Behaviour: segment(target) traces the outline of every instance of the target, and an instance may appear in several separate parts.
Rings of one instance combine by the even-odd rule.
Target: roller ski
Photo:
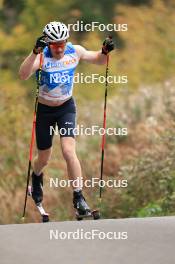
[[[49,214],[45,212],[45,211],[42,205],[43,195],[43,174],[42,174],[39,176],[35,175],[33,171],[32,176],[32,186],[28,186],[28,195],[31,196],[34,201],[35,204],[42,218],[42,222],[49,222]]]
[[[93,210],[92,212],[87,204],[85,199],[83,195],[81,190],[77,192],[75,191],[74,190],[73,197],[73,204],[76,211],[75,213],[76,217],[77,220],[79,221],[87,218],[91,218],[95,220],[100,219],[100,214],[98,210]]]

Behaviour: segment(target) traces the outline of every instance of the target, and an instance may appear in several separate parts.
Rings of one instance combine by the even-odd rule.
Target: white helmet
[[[49,23],[44,27],[43,32],[46,36],[47,34],[47,41],[49,42],[53,42],[65,40],[68,38],[69,38],[69,31],[66,25],[60,22],[59,22],[54,21]]]

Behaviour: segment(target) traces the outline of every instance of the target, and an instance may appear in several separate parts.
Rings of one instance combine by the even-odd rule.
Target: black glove
[[[36,42],[35,47],[34,45],[33,53],[37,55],[37,54],[41,53],[46,46],[47,46],[47,42],[45,41],[46,37],[46,36],[43,35],[37,39]]]
[[[102,54],[108,55],[107,54],[114,49],[114,43],[112,39],[112,37],[108,37],[104,40],[102,48]]]

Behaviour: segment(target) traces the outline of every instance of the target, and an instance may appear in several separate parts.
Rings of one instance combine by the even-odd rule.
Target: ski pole
[[[105,95],[104,106],[103,123],[103,129],[105,132],[106,128],[106,114],[107,102],[108,82],[108,70],[109,60],[109,56],[107,53],[106,69],[106,73],[105,80],[106,78],[105,87]],[[102,135],[101,152],[101,163],[100,178],[100,182],[103,178],[103,172],[104,156],[104,149],[106,136],[105,133]],[[102,187],[100,184],[100,201],[102,197]]]
[[[40,57],[40,66],[38,71],[37,86],[36,93],[35,104],[34,108],[33,121],[31,137],[30,145],[29,156],[28,170],[27,179],[25,195],[24,205],[22,219],[26,218],[25,217],[26,207],[27,203],[28,189],[30,179],[30,175],[31,165],[33,153],[33,149],[35,137],[36,118],[36,116],[38,103],[39,87],[41,78],[42,64],[43,57],[41,52]]]

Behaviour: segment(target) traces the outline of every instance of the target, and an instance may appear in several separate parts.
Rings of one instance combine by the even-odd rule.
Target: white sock
[[[40,176],[42,173],[43,172],[37,173],[34,172],[34,173],[36,176]]]
[[[75,187],[74,192],[78,192],[83,190],[80,188],[76,188]]]

